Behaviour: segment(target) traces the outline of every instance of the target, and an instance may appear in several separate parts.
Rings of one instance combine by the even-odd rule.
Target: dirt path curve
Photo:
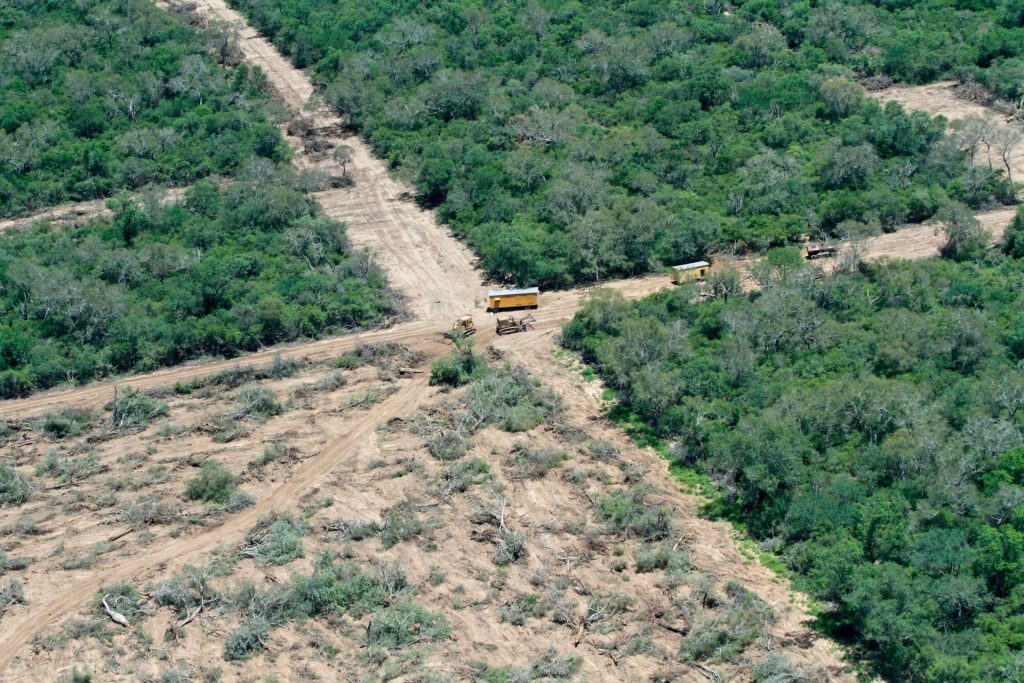
[[[438,224],[433,213],[422,209],[413,201],[413,190],[390,176],[384,162],[374,157],[368,147],[357,137],[341,134],[344,125],[338,116],[321,105],[309,111],[316,90],[307,75],[289,62],[238,13],[221,0],[196,0],[192,11],[203,19],[221,21],[238,29],[240,47],[248,64],[260,66],[279,97],[297,114],[304,112],[312,117],[316,130],[333,146],[344,144],[352,148],[351,172],[355,186],[318,192],[313,195],[328,216],[347,224],[347,234],[354,247],[369,249],[375,262],[386,272],[389,283],[404,295],[411,313],[418,318],[440,320],[471,312],[483,298],[485,287],[476,268],[474,255],[446,229]],[[333,161],[315,161],[300,157],[297,164],[340,173]]]

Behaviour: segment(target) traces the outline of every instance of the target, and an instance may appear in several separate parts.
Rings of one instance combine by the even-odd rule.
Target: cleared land
[[[3,510],[11,553],[33,559],[23,579],[27,604],[10,605],[0,625],[0,664],[9,680],[36,680],[41,669],[56,675],[83,663],[109,680],[126,680],[178,667],[198,677],[201,662],[221,662],[224,634],[238,619],[210,610],[165,643],[159,639],[174,619],[166,609],[144,616],[143,629],[156,643],[126,631],[112,636],[126,668],[112,672],[108,653],[90,645],[56,647],[61,638],[98,628],[89,605],[99,588],[126,579],[143,589],[188,564],[203,564],[215,555],[237,559],[239,543],[264,515],[292,510],[311,522],[304,559],[287,568],[236,562],[223,583],[249,578],[268,585],[309,566],[316,550],[339,546],[338,536],[316,524],[330,516],[374,519],[410,495],[426,496],[442,472],[418,437],[388,421],[415,417],[421,404],[444,398],[426,385],[425,375],[378,364],[347,372],[342,385],[327,361],[370,342],[405,342],[419,357],[399,361],[424,370],[424,360],[448,351],[437,334],[457,314],[480,308],[481,282],[468,251],[416,205],[356,139],[337,137],[354,148],[355,186],[322,193],[319,198],[330,216],[347,221],[354,244],[368,247],[408,299],[416,320],[384,330],[276,349],[238,359],[197,364],[130,378],[131,387],[156,391],[168,404],[169,415],[134,435],[109,430],[98,409],[114,396],[114,382],[52,392],[0,405],[0,415],[14,427],[5,449],[26,473],[50,451],[56,451],[54,467],[36,476],[47,482],[25,508]],[[571,522],[593,516],[595,495],[642,481],[653,488],[651,503],[668,505],[678,536],[674,543],[691,556],[696,574],[722,600],[726,582],[735,578],[778,615],[765,633],[793,659],[838,677],[839,655],[803,623],[810,617],[789,586],[740,550],[736,531],[698,518],[699,496],[679,492],[655,452],[635,448],[626,435],[602,418],[598,383],[584,381],[568,358],[556,358],[550,336],[576,311],[588,289],[545,295],[534,332],[496,341],[497,349],[554,387],[567,403],[570,426],[615,444],[622,454],[612,463],[588,463],[580,442],[542,427],[523,436],[540,446],[565,449],[570,459],[538,483],[525,483],[509,471],[514,438],[493,428],[480,435],[474,451],[508,486],[508,518],[529,537],[528,564],[509,573],[495,572],[489,544],[473,538],[469,501],[441,506],[434,515],[441,524],[424,539],[385,551],[375,546],[347,546],[356,561],[400,558],[424,605],[447,616],[457,637],[432,651],[427,662],[461,676],[470,658],[496,665],[525,663],[550,647],[582,657],[580,673],[592,680],[619,680],[664,672],[674,680],[707,680],[699,668],[677,663],[678,631],[714,621],[722,607],[692,607],[693,585],[662,586],[652,574],[627,575],[609,546],[593,546]],[[612,635],[592,636],[545,619],[539,628],[518,629],[504,622],[497,608],[552,585],[567,588],[575,610],[612,585],[632,600],[622,627],[631,638],[648,625],[654,647],[647,653],[618,661]],[[337,641],[316,625],[275,629],[269,655],[229,669],[235,677],[299,670],[330,676],[357,662],[348,655],[334,661],[309,643],[321,638],[345,652],[358,652],[360,626],[349,624]],[[241,476],[241,488],[254,496],[256,503],[233,514],[182,501],[181,489],[203,460],[213,458]],[[264,388],[285,406],[283,413],[265,420],[241,418],[233,436],[225,441],[223,420],[236,412],[241,390],[230,383],[245,368],[272,365],[279,355],[279,368],[301,359],[299,367],[279,376],[247,383]],[[313,87],[265,42],[243,28],[242,45],[248,60],[265,68],[281,97],[298,110],[309,100]],[[32,417],[70,406],[97,411],[79,443],[54,438]],[[665,275],[610,283],[631,298],[668,287]],[[62,458],[76,459],[82,448],[95,451],[93,468],[62,482]],[[283,442],[285,455],[253,470],[249,466],[260,450]],[[491,319],[477,309],[478,348],[496,340]],[[204,2],[197,9],[204,16],[239,21],[222,3]],[[132,523],[142,502],[164,511],[156,522]],[[185,395],[167,391],[219,373],[222,377]],[[439,585],[429,588],[435,562],[448,574]],[[317,130],[329,131],[336,123],[318,119]],[[627,539],[621,549],[626,558],[635,544]]]

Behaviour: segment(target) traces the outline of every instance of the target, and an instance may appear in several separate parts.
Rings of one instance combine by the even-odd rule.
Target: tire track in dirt
[[[0,623],[0,671],[5,670],[34,637],[60,620],[65,615],[75,613],[92,600],[97,590],[109,583],[136,578],[153,566],[165,566],[171,569],[196,561],[231,537],[242,537],[264,514],[291,507],[305,491],[326,480],[333,470],[367,439],[372,437],[375,429],[390,418],[411,413],[430,394],[426,378],[411,380],[390,397],[368,411],[353,418],[350,428],[318,454],[305,460],[292,470],[291,477],[251,507],[235,515],[219,527],[197,535],[175,539],[159,548],[125,559],[112,566],[94,571],[84,578],[68,585],[60,596],[47,603],[36,603],[24,613],[24,619],[9,618]]]

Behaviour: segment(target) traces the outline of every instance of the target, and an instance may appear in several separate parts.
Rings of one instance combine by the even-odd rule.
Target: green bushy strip
[[[215,42],[230,46],[227,33],[203,35],[189,25],[187,17],[162,10],[141,0],[103,0],[86,3],[53,2],[7,3],[0,9],[0,146],[0,217],[9,217],[64,202],[113,196],[119,189],[133,189],[152,183],[187,185],[204,176],[235,174],[253,155],[280,161],[288,155],[280,134],[262,112],[268,100],[265,77],[260,72],[243,67],[229,72],[207,50]],[[220,51],[221,61],[232,66],[237,60],[237,48]]]
[[[314,337],[381,321],[393,309],[384,278],[363,254],[350,254],[343,226],[318,216],[314,203],[288,185],[288,172],[255,161],[250,167],[253,177],[223,190],[204,180],[189,190],[183,203],[145,207],[126,200],[109,219],[98,219],[72,232],[47,229],[7,231],[0,238],[0,398],[17,397],[67,381],[82,382],[115,373],[146,371],[205,355],[228,356],[289,340]]]
[[[1024,268],[1020,262],[991,252],[981,260],[877,263],[817,280],[781,266],[783,258],[762,275],[767,288],[756,294],[693,303],[684,292],[665,293],[631,304],[611,294],[596,296],[563,330],[563,344],[582,353],[619,397],[618,411],[666,443],[665,451],[679,466],[694,468],[722,486],[709,512],[739,521],[761,543],[774,547],[801,586],[826,604],[820,626],[850,640],[882,676],[896,681],[1004,680],[1016,664],[1024,628],[1024,443],[1021,401],[1024,396]],[[752,634],[744,617],[702,630],[683,647],[687,657],[731,657],[730,629]],[[598,500],[598,516],[618,530],[649,526],[637,497],[626,492]],[[660,565],[660,558],[637,554],[637,569]]]
[[[866,235],[931,218],[950,198],[976,209],[1012,201],[1001,162],[972,168],[967,153],[943,140],[945,122],[870,99],[856,80],[869,76],[917,82],[972,75],[1004,98],[1018,100],[1022,87],[1024,28],[1018,2],[936,0],[931,2],[836,0],[829,2],[556,2],[467,0],[444,8],[387,0],[369,7],[346,0],[234,0],[256,26],[324,86],[325,99],[387,159],[415,182],[419,198],[479,253],[481,265],[494,279],[550,287],[636,274],[701,258],[713,247],[745,246],[761,249],[798,240],[802,236]]]

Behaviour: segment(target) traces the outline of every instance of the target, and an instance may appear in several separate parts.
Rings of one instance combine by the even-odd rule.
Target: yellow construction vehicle
[[[506,335],[526,331],[533,328],[535,320],[532,315],[528,315],[518,320],[511,314],[506,316],[498,316],[496,319],[496,331],[498,335]]]
[[[471,316],[466,315],[457,319],[453,325],[451,330],[445,335],[452,339],[459,338],[465,338],[471,336],[476,333],[477,329]]]

